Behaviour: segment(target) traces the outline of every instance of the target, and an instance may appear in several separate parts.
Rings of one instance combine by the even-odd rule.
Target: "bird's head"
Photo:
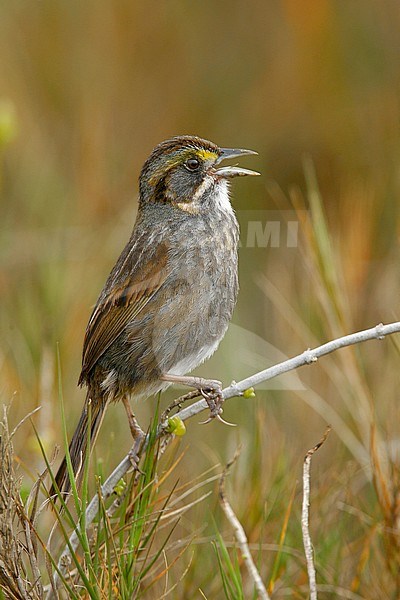
[[[250,150],[221,148],[209,141],[193,136],[178,136],[161,143],[155,147],[143,166],[140,177],[140,206],[151,203],[169,204],[189,213],[196,214],[201,211],[202,204],[209,198],[212,192],[218,192],[218,187],[226,189],[226,181],[234,177],[249,175],[258,175],[259,173],[235,166],[218,166],[223,160],[249,154],[258,154]]]

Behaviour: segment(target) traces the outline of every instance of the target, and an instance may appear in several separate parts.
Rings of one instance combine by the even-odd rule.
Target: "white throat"
[[[227,180],[223,180],[218,182],[215,192],[214,199],[213,199],[216,207],[219,211],[226,214],[233,215],[234,213],[229,197],[229,188]]]

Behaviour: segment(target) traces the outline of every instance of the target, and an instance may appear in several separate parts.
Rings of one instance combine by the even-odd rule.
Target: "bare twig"
[[[240,522],[234,512],[225,494],[225,479],[230,469],[240,454],[240,448],[238,448],[233,458],[226,466],[221,476],[219,486],[219,499],[223,510],[234,531],[235,536],[241,552],[243,560],[247,568],[256,590],[257,596],[263,600],[269,600],[270,598],[259,573],[252,558],[249,548],[247,538],[244,530]]]
[[[302,524],[303,543],[305,552],[310,592],[310,600],[317,600],[316,572],[313,557],[313,549],[309,529],[310,486],[310,478],[311,460],[313,455],[323,444],[326,440],[331,430],[331,426],[328,426],[321,440],[312,448],[305,455],[303,467],[303,494],[301,526]]]
[[[342,348],[357,344],[366,341],[375,339],[382,340],[385,336],[400,332],[400,322],[394,322],[386,325],[380,324],[372,328],[344,336],[331,341],[313,349],[308,349],[301,354],[255,374],[237,383],[233,383],[222,391],[223,400],[242,395],[244,391],[259,384],[274,378],[282,374],[298,368],[302,366],[316,363],[318,358]],[[177,415],[184,421],[189,418],[208,408],[208,406],[205,400],[201,400],[190,406],[181,410]]]
[[[237,396],[241,396],[246,390],[263,382],[305,365],[314,364],[318,358],[344,347],[375,339],[382,340],[385,336],[400,332],[400,322],[394,322],[386,325],[379,324],[375,327],[338,338],[313,349],[308,349],[301,354],[271,367],[241,381],[233,383],[221,392],[224,400]],[[101,489],[102,496],[105,501],[113,492],[116,485],[132,466],[131,451],[119,464],[106,480]],[[184,421],[209,408],[205,400],[201,400],[181,410],[175,415]],[[99,504],[97,493],[87,507],[85,521],[88,528],[98,512]],[[58,567],[63,573],[63,562],[67,563],[70,552],[67,544],[59,559]],[[74,531],[69,541],[70,546],[74,550],[78,547],[79,541],[76,531]],[[160,423],[158,437],[164,437],[167,433],[164,423]],[[145,451],[147,444],[145,440],[141,448],[141,453]],[[58,574],[54,578],[59,583]]]

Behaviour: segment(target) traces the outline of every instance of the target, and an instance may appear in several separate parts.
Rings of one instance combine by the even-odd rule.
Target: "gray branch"
[[[308,349],[301,354],[280,363],[255,374],[237,383],[233,383],[222,391],[224,400],[241,395],[248,389],[280,375],[305,365],[309,365],[317,362],[318,358],[342,348],[360,343],[366,341],[375,339],[382,340],[385,336],[400,332],[400,322],[396,322],[385,325],[379,324],[372,328],[341,337],[313,349]],[[176,415],[185,420],[208,408],[207,404],[203,399],[182,410]]]

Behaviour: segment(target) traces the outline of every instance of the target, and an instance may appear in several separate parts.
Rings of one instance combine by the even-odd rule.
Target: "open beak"
[[[261,175],[258,172],[242,168],[235,166],[228,166],[219,168],[215,171],[218,176],[225,178],[231,178],[241,176],[254,175],[252,176]],[[221,153],[215,164],[218,164],[224,160],[233,158],[244,155],[257,155],[258,153],[254,151],[245,149],[240,149],[222,148]]]

